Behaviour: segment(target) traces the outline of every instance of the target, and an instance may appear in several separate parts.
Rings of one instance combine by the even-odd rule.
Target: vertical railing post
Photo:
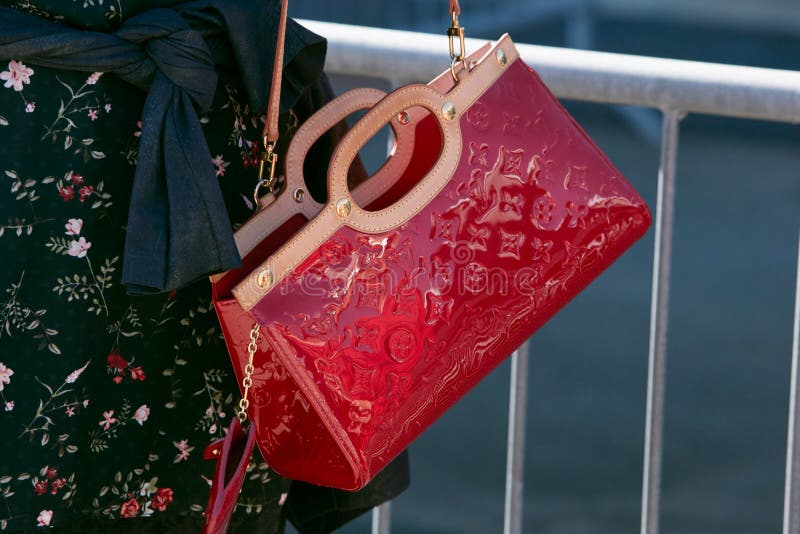
[[[509,403],[507,456],[504,515],[504,534],[522,534],[523,491],[525,444],[525,433],[527,406],[527,385],[529,350],[529,345],[527,341],[524,345],[512,354]]]
[[[666,369],[668,316],[675,188],[675,175],[677,160],[679,129],[682,112],[675,110],[665,110],[663,119],[660,168],[658,182],[654,261],[652,285],[650,331],[643,475],[641,522],[641,534],[657,534],[659,530],[662,448],[665,378]]]
[[[790,393],[787,439],[787,455],[786,464],[783,527],[783,534],[797,534],[800,530],[800,427],[798,427],[798,418],[800,418],[800,404],[798,404],[798,383],[800,376],[800,242],[798,248],[798,259],[796,275],[795,304],[794,313]]]
[[[391,530],[391,501],[389,501],[373,509],[372,516],[372,528],[371,530],[372,534],[389,534]]]

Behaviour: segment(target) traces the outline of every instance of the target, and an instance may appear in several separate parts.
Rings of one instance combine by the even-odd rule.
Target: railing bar
[[[797,424],[800,413],[800,404],[798,404],[798,380],[800,380],[800,241],[798,247],[798,259],[796,275],[796,283],[792,354],[790,395],[787,438],[787,453],[785,483],[783,527],[783,534],[795,534],[800,532],[800,429]]]
[[[391,530],[391,500],[379,506],[372,509],[372,523],[371,534],[390,534]]]
[[[641,534],[658,534],[659,523],[662,446],[668,316],[675,188],[675,181],[680,121],[683,114],[676,110],[668,110],[664,112],[662,131],[661,158],[658,182],[654,261],[652,285],[647,394],[642,495]]]
[[[504,519],[504,534],[521,534],[522,530],[523,493],[525,442],[525,432],[527,408],[527,385],[529,350],[529,345],[527,341],[523,346],[513,353],[511,364],[509,406],[507,456],[505,492]]]

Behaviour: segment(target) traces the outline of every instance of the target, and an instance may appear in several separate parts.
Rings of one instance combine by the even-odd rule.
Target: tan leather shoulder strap
[[[458,0],[450,0],[449,5],[449,9],[451,14],[453,14],[457,17],[460,13],[461,11]]]
[[[263,139],[265,147],[270,144],[274,146],[278,139],[279,135],[278,122],[280,110],[280,99],[283,65],[285,36],[286,30],[288,6],[288,0],[281,0],[281,9],[273,68],[273,73],[266,115],[266,122],[263,132]]]

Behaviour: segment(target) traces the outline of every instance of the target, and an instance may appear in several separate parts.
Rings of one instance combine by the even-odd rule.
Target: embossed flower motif
[[[572,201],[568,201],[566,205],[567,212],[570,218],[570,220],[567,226],[570,228],[574,228],[578,227],[582,228],[586,228],[585,218],[588,214],[588,207],[585,205],[580,205],[576,204]]]
[[[531,124],[531,120],[523,120],[522,115],[514,115],[504,112],[505,123],[503,127],[503,133],[510,134],[520,133],[526,130]]]
[[[463,281],[465,289],[471,293],[478,294],[486,289],[488,281],[488,272],[484,266],[476,262],[472,262],[465,267],[463,271]]]
[[[443,293],[450,289],[453,279],[454,266],[453,266],[452,262],[444,262],[438,258],[433,258],[433,282],[436,290]]]
[[[523,207],[524,200],[522,195],[513,195],[505,191],[502,193],[502,200],[500,201],[499,208],[507,220],[519,220],[522,218],[521,211]]]
[[[0,72],[0,80],[5,80],[4,87],[7,88],[12,88],[16,91],[19,92],[23,90],[23,85],[30,84],[30,78],[34,73],[33,69],[27,67],[24,63],[13,60],[9,62],[7,71]]]
[[[474,142],[470,142],[469,149],[470,149],[469,164],[473,165],[477,164],[489,170],[490,164],[488,161],[489,146],[485,142],[479,145]]]
[[[386,244],[385,240],[374,241],[368,238],[362,238],[359,243],[358,259],[358,263],[361,268],[370,268],[380,270],[384,267],[384,262],[383,258],[385,250]]]
[[[555,201],[549,196],[544,196],[537,198],[533,205],[533,222],[541,229],[548,229],[551,227],[554,217],[554,213],[556,205]]]
[[[470,224],[467,228],[467,231],[470,237],[469,242],[474,248],[486,251],[486,241],[490,234],[489,228],[482,226],[478,226]]]
[[[342,263],[349,254],[349,247],[347,243],[340,238],[334,238],[324,244],[321,250],[322,259],[326,264],[334,266]]]
[[[512,177],[523,183],[525,183],[521,169],[524,152],[522,149],[514,150],[509,150],[505,147],[501,147],[501,164],[500,173],[505,176]]]
[[[508,233],[500,229],[500,235],[501,239],[498,254],[499,257],[510,257],[519,260],[520,258],[520,249],[524,240],[524,234],[520,233]]]
[[[450,324],[450,319],[454,301],[452,298],[445,298],[431,293],[427,293],[426,297],[426,307],[427,311],[426,318],[426,324],[433,325],[439,323]]]
[[[413,332],[406,328],[400,327],[391,332],[386,343],[388,353],[391,358],[398,363],[402,363],[408,360],[413,354],[416,342]]]
[[[585,166],[581,167],[570,164],[566,175],[564,179],[564,188],[568,190],[578,188],[588,192],[588,186],[586,177],[587,169]]]
[[[438,214],[434,213],[432,215],[432,238],[442,238],[448,241],[453,241],[454,223],[454,219],[446,218]]]
[[[534,261],[541,260],[548,264],[551,260],[550,251],[553,249],[553,241],[547,240],[543,240],[537,237],[534,237],[532,242],[533,250],[532,258]]]
[[[489,114],[487,106],[481,102],[477,101],[468,110],[466,115],[468,123],[474,126],[477,130],[482,131],[488,130],[490,125]]]

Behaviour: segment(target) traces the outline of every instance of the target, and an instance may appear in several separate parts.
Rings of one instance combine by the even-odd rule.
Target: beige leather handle
[[[398,89],[379,102],[352,127],[334,152],[328,172],[329,192],[329,204],[335,206],[342,202],[350,204],[346,210],[340,210],[347,225],[367,231],[377,231],[399,225],[397,211],[403,212],[408,205],[413,209],[424,204],[446,184],[458,158],[461,146],[458,119],[448,120],[442,118],[442,110],[447,98],[429,86],[416,84]],[[436,117],[442,132],[442,150],[436,163],[424,178],[409,192],[392,206],[376,212],[365,212],[351,197],[347,183],[348,170],[359,151],[387,122],[400,113],[416,106],[424,107]]]
[[[234,235],[241,258],[247,256],[259,243],[293,216],[301,213],[311,220],[324,208],[307,193],[303,170],[304,162],[311,147],[324,133],[356,111],[371,108],[387,94],[379,89],[363,88],[349,91],[331,101],[321,108],[301,126],[293,137],[287,152],[285,167],[286,186],[284,193],[273,200],[247,221]],[[413,152],[415,123],[413,119],[407,124],[401,124],[395,119],[391,123],[395,139],[395,149],[385,164],[369,179],[354,189],[353,196],[358,202],[367,205],[387,191],[409,163]],[[302,201],[298,202],[295,191],[302,190]],[[225,274],[212,276],[213,282]]]
[[[291,194],[298,189],[306,190],[303,168],[308,152],[316,141],[327,131],[356,111],[370,108],[386,96],[386,92],[372,88],[360,88],[351,90],[339,96],[321,108],[305,121],[294,136],[286,154],[285,173],[286,190]],[[404,169],[411,155],[405,147],[409,146],[413,148],[414,138],[414,123],[402,124],[395,118],[390,123],[395,138],[394,147],[387,162],[368,180],[355,189],[352,195],[361,203],[368,204],[393,185],[394,173]],[[397,150],[402,145],[403,150]]]

